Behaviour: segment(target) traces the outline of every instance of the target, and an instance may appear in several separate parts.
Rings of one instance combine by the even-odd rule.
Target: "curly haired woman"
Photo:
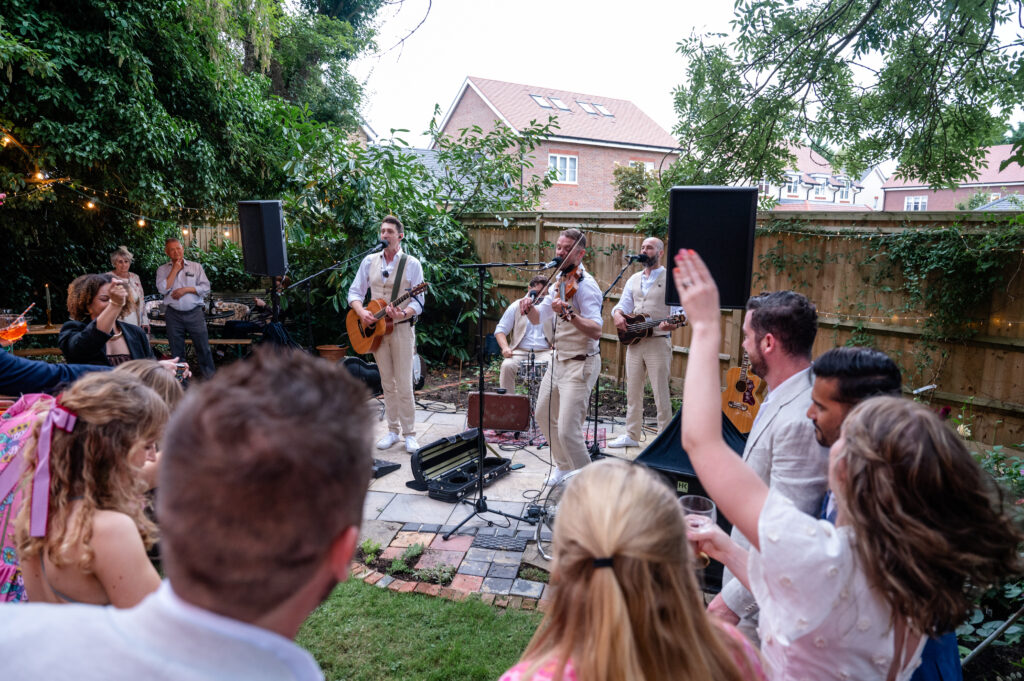
[[[148,452],[154,450],[168,418],[168,408],[158,394],[131,375],[114,372],[83,377],[47,407],[24,447],[25,467],[21,480],[23,502],[16,518],[17,548],[29,600],[54,603],[75,602],[131,607],[159,586],[160,577],[146,556],[146,548],[154,542],[155,528],[143,513],[141,469]]]
[[[109,274],[86,274],[75,279],[69,286],[67,303],[70,319],[61,328],[58,338],[58,343],[67,361],[73,363],[115,366],[131,359],[151,359],[155,357],[147,335],[141,328],[122,319],[133,308],[125,283]]]

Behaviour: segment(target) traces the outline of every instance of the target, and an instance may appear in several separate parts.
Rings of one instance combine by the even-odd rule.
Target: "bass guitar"
[[[672,324],[687,325],[685,312],[662,319],[651,320],[649,316],[644,314],[624,315],[626,322],[626,330],[617,329],[619,341],[626,345],[631,345],[653,335],[654,329],[664,322]]]
[[[728,370],[725,383],[726,387],[722,397],[722,410],[731,423],[742,433],[746,434],[751,431],[753,423],[763,399],[763,390],[765,386],[762,379],[750,373],[750,362],[749,357],[745,351],[741,365]]]
[[[389,302],[382,298],[369,301],[363,308],[374,315],[376,321],[371,325],[365,325],[353,308],[348,311],[346,318],[346,326],[350,345],[357,354],[366,354],[374,352],[378,349],[384,337],[392,333],[394,329],[394,322],[386,313],[386,309],[389,304],[400,305],[411,297],[426,291],[428,284],[423,282],[397,298]]]

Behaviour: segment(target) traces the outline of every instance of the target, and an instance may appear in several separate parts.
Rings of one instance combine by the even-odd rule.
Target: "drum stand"
[[[537,376],[537,369],[535,363],[535,354],[533,350],[530,351],[527,367],[526,377],[524,381],[527,385],[530,408],[530,425],[528,430],[525,434],[527,440],[526,446],[537,446],[536,441],[543,436],[535,417],[536,404],[539,394],[539,387],[543,376]]]

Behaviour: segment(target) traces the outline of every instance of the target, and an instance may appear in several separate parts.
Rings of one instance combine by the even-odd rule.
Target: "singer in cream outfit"
[[[406,451],[412,453],[420,447],[415,438],[415,410],[412,363],[415,352],[414,322],[423,310],[420,296],[412,296],[398,306],[389,304],[385,312],[394,322],[394,332],[384,336],[378,349],[373,353],[380,373],[389,432],[375,444],[380,449],[388,449],[403,438]],[[398,295],[403,294],[424,281],[421,263],[415,258],[402,253],[400,246],[404,235],[404,228],[398,217],[388,216],[383,219],[380,229],[380,239],[388,245],[382,252],[365,256],[349,290],[349,304],[367,326],[376,323],[374,315],[362,306],[368,290],[372,299],[393,300],[395,271],[402,257],[406,258]]]
[[[627,398],[626,433],[608,444],[609,448],[637,447],[642,436],[644,388],[645,379],[649,377],[656,406],[658,430],[663,430],[672,417],[669,383],[671,359],[671,332],[680,325],[662,322],[651,336],[626,347],[626,368]],[[680,307],[669,307],[665,302],[665,289],[668,278],[666,268],[660,265],[664,249],[663,241],[652,236],[642,242],[641,253],[645,258],[645,268],[628,279],[619,302],[612,310],[614,324],[619,330],[626,331],[625,315],[644,313],[652,319],[663,319],[682,312]]]

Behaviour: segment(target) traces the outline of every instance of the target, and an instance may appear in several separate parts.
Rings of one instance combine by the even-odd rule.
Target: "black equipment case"
[[[431,498],[452,503],[460,501],[476,489],[478,478],[478,451],[477,444],[478,430],[474,428],[452,436],[440,439],[421,448],[411,456],[411,464],[414,480],[407,483],[409,487],[422,491],[426,490]],[[483,464],[483,481],[485,486],[509,472],[510,462],[508,458],[496,456],[485,456]]]

